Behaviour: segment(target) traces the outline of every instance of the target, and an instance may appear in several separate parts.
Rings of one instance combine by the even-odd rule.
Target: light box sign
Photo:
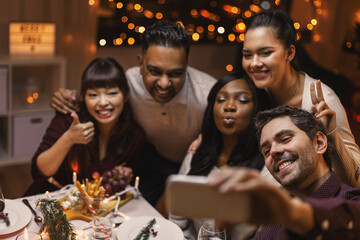
[[[9,25],[9,49],[10,55],[55,55],[55,36],[56,30],[55,23],[26,22],[11,22]]]

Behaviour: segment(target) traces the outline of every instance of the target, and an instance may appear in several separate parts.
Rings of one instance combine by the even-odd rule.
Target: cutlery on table
[[[28,200],[26,199],[24,199],[22,200],[25,205],[28,206],[28,207],[34,215],[35,217],[34,216],[34,221],[37,223],[42,223],[43,220],[41,216],[39,216],[30,204]]]

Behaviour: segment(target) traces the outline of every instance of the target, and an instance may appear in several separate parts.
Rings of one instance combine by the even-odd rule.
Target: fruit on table
[[[115,169],[104,171],[101,176],[103,180],[102,182],[103,186],[105,189],[105,194],[109,195],[113,195],[117,192],[123,191],[126,187],[128,183],[127,181],[127,177],[126,175],[121,173],[116,169],[114,168]]]

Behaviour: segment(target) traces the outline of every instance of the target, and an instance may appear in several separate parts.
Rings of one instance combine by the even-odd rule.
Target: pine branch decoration
[[[43,215],[44,219],[44,224],[40,230],[41,233],[45,227],[51,240],[62,240],[67,239],[76,240],[76,234],[73,229],[72,225],[68,222],[61,206],[56,200],[52,199],[41,199],[38,204]]]

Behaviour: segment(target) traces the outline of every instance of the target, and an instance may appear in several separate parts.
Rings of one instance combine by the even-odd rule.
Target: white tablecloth
[[[133,199],[128,202],[124,205],[119,208],[120,211],[130,217],[147,216],[162,217],[162,215],[146,201],[143,197],[139,196],[139,197]],[[24,231],[24,229],[20,229],[19,231],[6,235],[0,235],[0,239],[9,240],[15,240],[17,235],[18,235]],[[26,226],[29,231],[38,232],[40,228],[34,220],[33,214],[30,223]],[[48,197],[45,195],[35,195],[37,196],[26,197],[34,208],[35,206],[35,202],[39,199]],[[78,227],[82,227],[89,223],[79,220],[70,221],[74,226]],[[49,194],[55,198],[59,198],[63,196],[63,192],[56,191]],[[112,238],[116,240],[116,235],[115,233],[116,229],[114,229]],[[90,227],[87,231],[86,229],[85,232],[93,230]],[[15,199],[22,203],[21,199]],[[116,220],[115,218],[115,222],[117,222]]]

